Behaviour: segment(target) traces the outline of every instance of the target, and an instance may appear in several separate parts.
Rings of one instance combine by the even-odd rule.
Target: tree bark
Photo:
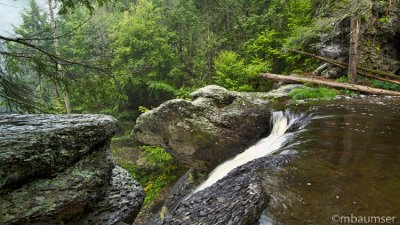
[[[259,75],[265,79],[269,80],[269,79],[287,82],[294,83],[314,83],[328,86],[337,88],[341,88],[351,90],[358,91],[363,93],[380,95],[399,96],[400,96],[400,92],[393,91],[375,88],[370,87],[361,85],[342,83],[334,81],[320,80],[321,79],[311,78],[301,77],[287,76],[268,73],[263,73]]]
[[[359,38],[360,26],[360,22],[359,18],[355,15],[351,15],[351,23],[350,28],[351,32],[350,34],[349,63],[348,73],[350,80],[351,83],[355,83],[357,78],[357,72],[358,52]]]
[[[53,4],[53,0],[48,0],[49,9],[50,15],[51,24],[53,35],[53,43],[55,51],[55,55],[59,58],[60,58],[59,45],[58,35],[54,10],[56,8]],[[69,96],[67,92],[65,84],[62,84],[62,87],[61,87],[63,95],[65,107],[67,114],[71,114],[71,108]],[[62,68],[61,64],[60,64],[56,62],[56,76]],[[64,77],[61,73],[61,77],[63,81]]]

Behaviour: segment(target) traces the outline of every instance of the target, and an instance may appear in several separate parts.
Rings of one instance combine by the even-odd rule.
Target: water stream
[[[274,152],[278,150],[285,142],[292,133],[285,133],[290,126],[292,124],[299,118],[303,115],[290,114],[292,113],[279,111],[280,112],[274,112],[271,119],[272,130],[269,136],[260,140],[254,145],[249,148],[242,153],[216,167],[210,174],[207,180],[203,183],[196,189],[194,193],[202,190],[210,186],[222,178],[226,176],[229,172],[238,167],[246,163],[258,158],[265,156]]]
[[[227,161],[216,168],[205,182],[197,188],[196,192],[210,186],[225,176],[230,171],[237,167],[257,158],[273,153],[294,152],[298,157],[272,175],[267,171],[258,173],[263,179],[264,187],[272,199],[259,220],[260,225],[294,225],[311,224],[315,225],[338,224],[348,224],[335,221],[335,216],[392,217],[396,218],[392,224],[400,224],[400,98],[370,98],[368,99],[336,100],[329,102],[313,103],[309,105],[292,106],[291,111],[307,112],[314,114],[304,130],[295,134],[286,131],[299,116],[280,112],[274,113],[272,119],[273,128],[271,134],[232,159]]]
[[[271,193],[272,200],[262,217],[260,222],[264,225],[341,224],[351,224],[343,221],[338,223],[335,219],[348,216],[365,217],[396,217],[394,224],[400,224],[400,98],[373,98],[371,99],[341,100],[312,106],[312,111],[316,115],[307,125],[303,131],[288,141],[287,145],[282,150],[296,151],[299,157],[287,165],[271,178],[267,173],[259,175],[264,177],[265,188]],[[297,110],[310,110],[309,106],[299,106]],[[371,223],[357,223],[360,224],[380,224],[376,222]]]

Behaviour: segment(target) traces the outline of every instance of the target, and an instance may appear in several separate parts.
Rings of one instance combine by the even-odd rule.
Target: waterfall
[[[214,169],[210,174],[207,180],[198,187],[194,192],[195,193],[204,189],[210,186],[227,175],[231,171],[236,168],[246,163],[258,158],[265,156],[274,152],[278,150],[285,142],[290,134],[285,134],[286,130],[294,123],[299,116],[292,114],[279,111],[280,112],[274,112],[272,116],[271,121],[273,127],[271,132],[269,136],[260,140],[254,145],[250,147],[242,153],[239,154],[232,159],[225,162]]]

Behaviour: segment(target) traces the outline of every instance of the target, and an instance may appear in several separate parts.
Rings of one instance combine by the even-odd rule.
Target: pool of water
[[[312,112],[313,118],[308,124],[305,130],[297,134],[283,150],[296,151],[299,157],[281,169],[279,173],[272,178],[266,176],[265,182],[272,197],[272,201],[266,210],[270,224],[298,225],[305,224],[346,224],[345,216],[386,216],[397,217],[393,224],[400,224],[400,98],[373,98],[372,99],[342,100],[318,104],[310,109],[309,106],[297,106],[295,110]],[[331,218],[337,215],[343,216],[342,223],[338,223]]]

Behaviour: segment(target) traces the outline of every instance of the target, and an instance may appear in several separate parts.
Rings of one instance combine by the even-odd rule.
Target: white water
[[[249,148],[232,159],[225,162],[214,169],[210,174],[208,179],[197,188],[194,192],[195,193],[204,189],[210,186],[215,183],[222,178],[226,176],[229,172],[238,167],[246,163],[258,158],[265,156],[274,152],[278,150],[285,142],[290,134],[285,134],[286,131],[290,126],[298,117],[291,114],[286,117],[283,112],[274,112],[272,117],[272,121],[273,128],[269,136],[260,140],[254,145]]]

